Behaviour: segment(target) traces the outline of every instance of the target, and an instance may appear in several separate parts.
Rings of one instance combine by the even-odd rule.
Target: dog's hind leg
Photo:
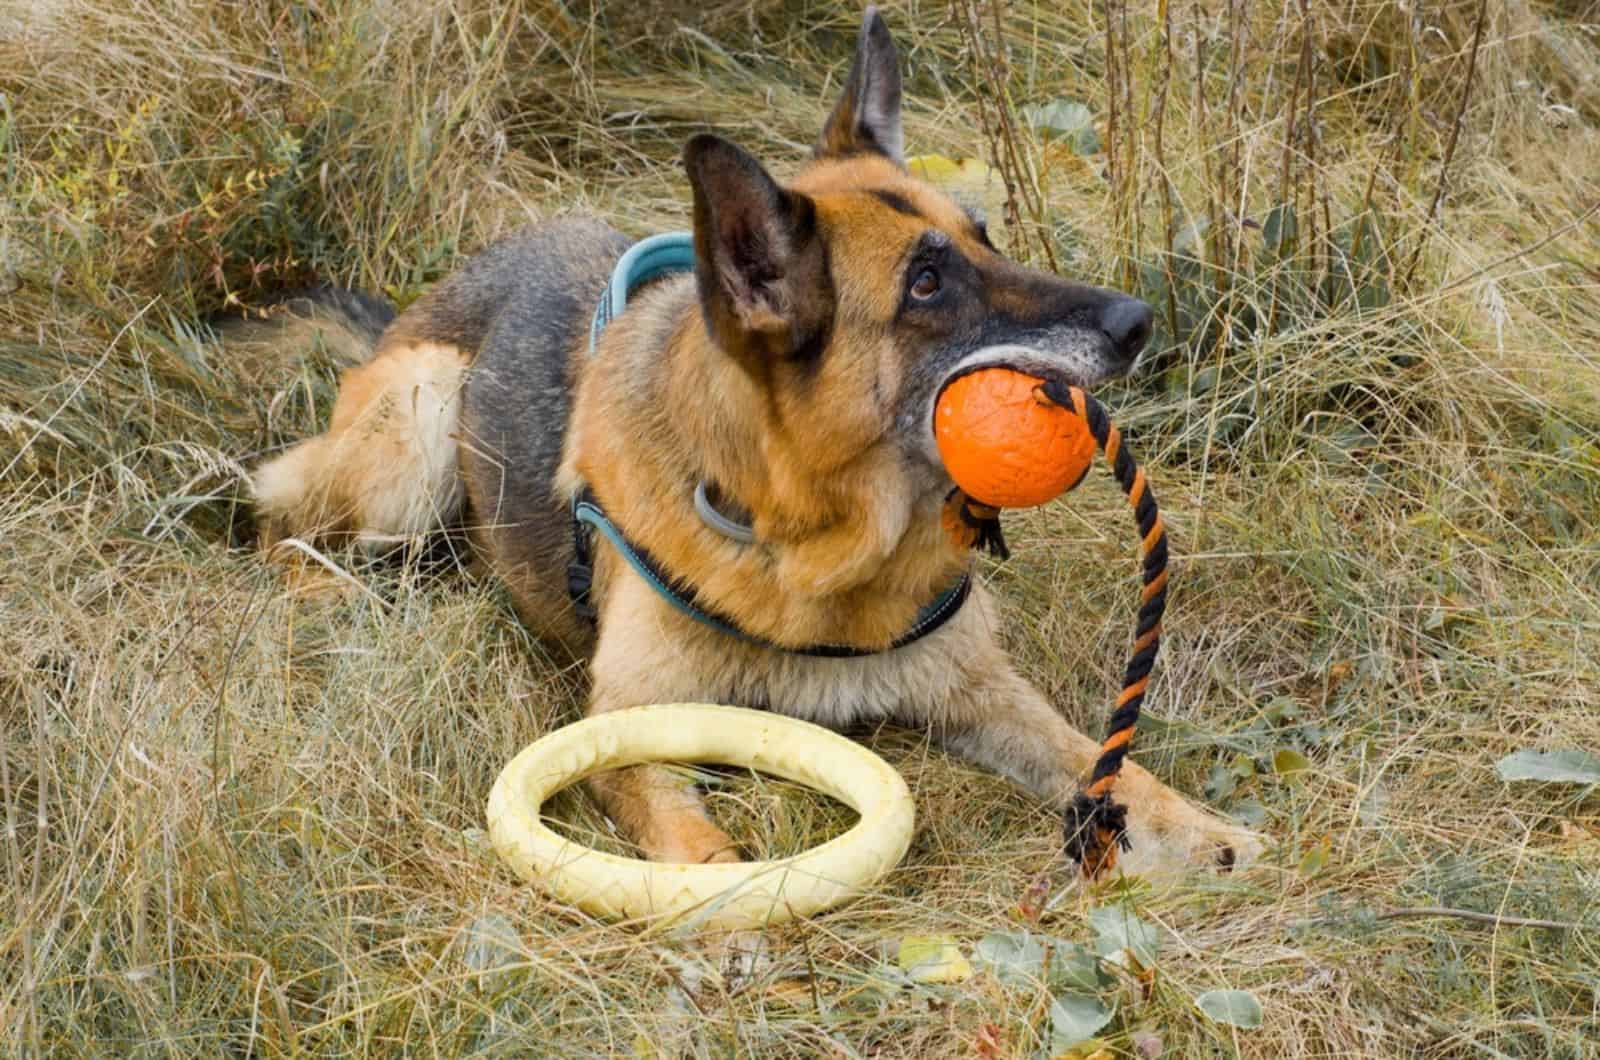
[[[427,342],[393,341],[381,345],[371,360],[344,372],[327,433],[298,444],[255,470],[252,484],[261,524],[261,545],[267,549],[289,535],[309,541],[332,536],[350,536],[373,549],[414,538],[448,525],[459,516],[463,494],[459,470],[457,431],[468,355],[455,346]]]

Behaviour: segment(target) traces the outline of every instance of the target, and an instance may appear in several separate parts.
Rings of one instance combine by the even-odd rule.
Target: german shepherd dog
[[[926,606],[968,572],[972,553],[940,521],[953,485],[936,452],[931,409],[943,382],[978,365],[1000,362],[1088,387],[1129,370],[1149,334],[1150,309],[1139,300],[1013,264],[994,248],[981,221],[904,167],[897,52],[883,20],[869,8],[845,88],[802,171],[784,187],[744,150],[714,135],[694,135],[683,155],[693,199],[693,272],[647,283],[590,346],[595,306],[629,240],[598,220],[564,218],[533,225],[479,253],[388,325],[370,358],[344,373],[327,432],[290,448],[255,471],[253,485],[264,547],[288,536],[381,543],[464,527],[475,553],[504,584],[527,627],[590,658],[590,713],[668,701],[717,701],[776,711],[838,729],[884,721],[925,728],[944,746],[1064,807],[1098,749],[1015,671],[996,640],[997,604],[975,583],[949,621],[909,644],[903,636]],[[677,863],[737,860],[736,844],[708,819],[697,794],[659,766],[636,766],[589,780],[606,813],[649,858]],[[1129,808],[1127,869],[1233,866],[1258,852],[1253,834],[1200,808],[1130,763],[1117,790]],[[580,492],[723,628],[683,613],[606,539],[580,545],[571,505]],[[591,623],[569,597],[569,567],[592,551]],[[730,535],[696,503],[697,488],[723,518],[748,532]],[[851,649],[827,654],[793,650],[819,642]]]

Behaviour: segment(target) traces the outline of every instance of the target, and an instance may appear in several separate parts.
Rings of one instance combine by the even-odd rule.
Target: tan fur
[[[461,489],[455,438],[466,357],[455,347],[423,342],[388,342],[367,362],[344,372],[328,431],[296,446],[259,468],[252,479],[257,505],[265,524],[263,539],[268,546],[287,533],[305,536],[350,535],[365,545],[377,546],[423,535],[451,521],[460,505]]]
[[[565,475],[568,482],[588,481],[602,495],[630,499],[619,520],[637,531],[669,568],[700,587],[747,630],[782,643],[801,644],[833,639],[881,647],[910,625],[919,607],[957,575],[968,559],[940,529],[934,506],[914,507],[914,492],[883,425],[891,410],[862,397],[894,393],[899,369],[885,321],[893,313],[896,291],[882,280],[924,224],[894,212],[859,190],[892,187],[957,227],[962,213],[938,192],[880,157],[818,163],[792,185],[813,194],[831,249],[851,349],[883,351],[830,367],[802,392],[777,388],[774,401],[741,365],[720,354],[693,320],[676,331],[671,367],[679,446],[624,453],[632,436],[615,428],[632,417],[626,359],[597,357],[581,384]],[[681,484],[703,473],[721,484],[754,514],[756,535],[780,551],[776,566],[760,553],[729,548],[695,518]],[[661,326],[651,316],[674,304],[669,288],[611,326],[601,343],[625,345]]]
[[[696,197],[696,247],[704,267],[712,238],[742,239],[762,215],[737,216],[724,233],[700,181],[731,181],[781,224],[794,225],[785,194],[804,197],[803,225],[766,231],[739,254],[810,240],[779,268],[728,276],[728,262],[650,286],[605,331],[591,357],[585,318],[546,319],[547,302],[528,298],[511,318],[531,344],[539,327],[574,337],[567,362],[574,389],[549,516],[505,524],[498,497],[532,488],[488,438],[548,428],[487,391],[469,444],[456,443],[459,387],[510,385],[492,369],[465,369],[491,324],[479,307],[500,282],[492,250],[399,318],[373,362],[346,373],[329,433],[289,451],[257,473],[257,496],[273,533],[343,532],[367,540],[414,534],[450,520],[460,505],[461,477],[473,484],[474,542],[507,585],[524,620],[571,643],[584,635],[561,600],[560,572],[541,568],[515,547],[560,517],[558,499],[588,485],[627,534],[709,606],[753,635],[787,646],[827,642],[882,649],[904,632],[924,605],[970,565],[969,552],[941,526],[947,477],[913,457],[896,398],[921,355],[917,333],[897,324],[911,255],[931,229],[944,234],[985,284],[984,314],[1051,312],[1068,284],[1004,262],[961,208],[875,149],[898,144],[898,82],[886,30],[870,11],[846,96],[820,139],[821,155],[778,194],[727,146],[692,141],[686,153]],[[706,700],[754,705],[835,727],[886,720],[927,728],[954,751],[1023,783],[1056,806],[1067,802],[1098,750],[1014,670],[998,643],[995,602],[977,585],[964,609],[934,634],[890,652],[845,659],[803,657],[750,645],[693,622],[657,595],[608,545],[596,544],[593,601],[601,614],[591,659],[593,713],[655,702]],[[1260,843],[1129,764],[1117,790],[1129,808],[1133,850],[1121,863],[1131,871],[1249,862]],[[592,788],[614,820],[653,859],[723,860],[736,856],[730,840],[707,820],[696,794],[654,766],[592,778]],[[755,545],[720,537],[694,514],[691,497],[699,481],[710,480],[751,514]],[[827,321],[826,349],[811,357],[785,357],[783,344],[817,320]],[[578,256],[575,268],[597,297],[604,266]],[[537,270],[551,255],[543,249],[520,267]],[[575,228],[549,236],[558,251]]]
[[[890,720],[925,727],[961,754],[1032,789],[1054,805],[1065,805],[1097,756],[1098,743],[1070,727],[1055,708],[1014,669],[993,637],[1000,622],[991,596],[978,586],[961,614],[932,636],[894,652],[860,659],[802,660],[732,643],[670,609],[637,578],[619,578],[605,605],[608,617],[591,666],[595,679],[590,710],[596,713],[644,703],[703,699],[708,688],[729,689],[731,702],[763,701],[770,709],[827,726]],[[1130,762],[1118,785],[1118,799],[1128,804],[1134,847],[1119,864],[1133,874],[1253,861],[1261,843],[1246,830],[1223,821],[1156,780],[1147,770]],[[701,806],[679,788],[670,800],[658,794],[667,782],[640,769],[615,773],[595,790],[619,826],[625,821],[649,857],[676,861],[675,850],[687,846],[694,861],[724,849],[728,838],[705,830]]]
[[[838,640],[882,646],[911,624],[919,607],[960,572],[967,560],[939,530],[937,519],[913,519],[913,495],[888,445],[861,447],[866,427],[822,432],[845,436],[807,445],[795,440],[749,378],[690,327],[672,356],[672,389],[681,396],[674,444],[640,446],[635,433],[616,426],[631,419],[625,363],[601,355],[581,381],[565,473],[568,482],[586,481],[602,496],[626,498],[626,506],[612,514],[661,559],[751,632],[784,643],[799,644]],[[689,489],[701,473],[720,483],[753,513],[756,536],[773,544],[772,551],[740,549],[708,529],[693,513]],[[809,415],[828,425],[828,405],[841,412],[859,405],[859,389],[844,385],[819,389],[814,406],[788,413],[791,420]],[[616,321],[603,343],[624,343],[651,326],[646,310],[637,319]],[[828,461],[833,453],[854,454],[844,462]]]

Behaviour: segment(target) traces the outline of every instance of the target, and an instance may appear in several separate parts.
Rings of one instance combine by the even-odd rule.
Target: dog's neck
[[[848,459],[828,461],[782,423],[773,424],[763,381],[711,344],[691,278],[679,277],[653,284],[607,329],[595,359],[588,365],[574,411],[568,466],[602,498],[618,524],[714,606],[757,635],[785,643],[837,640],[868,646],[889,644],[914,620],[918,610],[956,578],[970,560],[939,526],[941,494],[918,488],[903,457],[887,438]],[[749,511],[754,543],[737,542],[709,528],[694,509],[694,489],[703,480],[714,481],[728,498]]]

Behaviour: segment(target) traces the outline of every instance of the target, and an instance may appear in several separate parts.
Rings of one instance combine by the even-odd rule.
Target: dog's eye
[[[918,300],[926,301],[938,294],[941,288],[941,282],[938,274],[933,268],[923,268],[916,277],[910,289],[911,295]]]

